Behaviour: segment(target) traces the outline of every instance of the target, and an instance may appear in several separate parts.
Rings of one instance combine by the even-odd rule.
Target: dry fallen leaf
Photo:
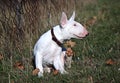
[[[32,71],[32,75],[37,75],[40,70],[37,68]]]
[[[0,60],[4,59],[3,58],[3,55],[1,53],[0,55]]]
[[[69,57],[74,55],[74,53],[72,49],[71,48],[67,48],[66,55]]]
[[[86,24],[89,26],[94,25],[96,23],[97,19],[97,18],[98,17],[94,16],[92,17],[88,20],[87,20]]]
[[[67,41],[66,41],[65,45],[68,47],[73,47],[77,44],[76,43],[71,41],[71,40]]]
[[[53,73],[55,75],[56,75],[60,72],[58,70],[54,70]]]
[[[15,68],[19,68],[17,69],[23,70],[24,68],[23,64],[20,62],[16,62],[14,65]]]
[[[9,83],[15,83],[14,80],[10,80],[12,81]]]
[[[111,60],[113,59],[108,59],[106,62],[107,65],[111,65],[115,64],[115,61]]]

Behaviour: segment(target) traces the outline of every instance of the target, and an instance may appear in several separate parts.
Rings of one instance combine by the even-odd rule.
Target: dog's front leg
[[[43,76],[43,72],[42,59],[42,55],[38,52],[37,51],[35,58],[36,68],[40,69],[39,70],[38,75],[38,77],[42,77]]]

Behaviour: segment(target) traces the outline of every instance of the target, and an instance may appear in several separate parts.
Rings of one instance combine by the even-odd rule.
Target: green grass
[[[77,43],[75,47],[73,48],[75,52],[75,57],[73,57],[74,62],[72,64],[72,68],[66,70],[70,72],[69,73],[68,75],[63,75],[59,74],[54,76],[51,72],[50,74],[45,73],[43,78],[39,78],[36,76],[32,76],[32,72],[33,68],[31,61],[32,55],[32,51],[27,48],[26,49],[21,51],[17,51],[13,50],[16,56],[12,56],[10,59],[6,58],[3,58],[0,62],[0,83],[48,83],[120,83],[120,1],[118,0],[97,0],[96,3],[84,6],[84,7],[80,10],[76,8],[77,17],[76,20],[80,22],[86,22],[86,19],[88,19],[91,17],[96,16],[97,18],[97,22],[92,26],[88,27],[90,34],[89,36],[82,40],[72,39]],[[14,63],[19,60],[25,61],[24,62],[25,69],[24,70],[20,70],[13,67]],[[112,65],[108,65],[107,66],[106,61],[110,59],[113,59],[116,63]]]

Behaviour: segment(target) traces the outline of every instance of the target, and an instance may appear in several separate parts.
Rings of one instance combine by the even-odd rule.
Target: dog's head
[[[68,21],[66,14],[63,12],[61,17],[60,24],[62,26],[62,30],[64,38],[68,39],[73,38],[81,39],[87,36],[88,34],[88,32],[84,26],[83,26],[78,22],[74,20],[75,16],[75,12],[73,12],[73,14]]]

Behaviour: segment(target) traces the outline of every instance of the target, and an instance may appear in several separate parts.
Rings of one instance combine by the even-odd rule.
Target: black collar
[[[56,42],[57,45],[61,47],[64,45],[58,40],[57,39],[54,34],[53,27],[51,30],[52,39],[55,43]]]

